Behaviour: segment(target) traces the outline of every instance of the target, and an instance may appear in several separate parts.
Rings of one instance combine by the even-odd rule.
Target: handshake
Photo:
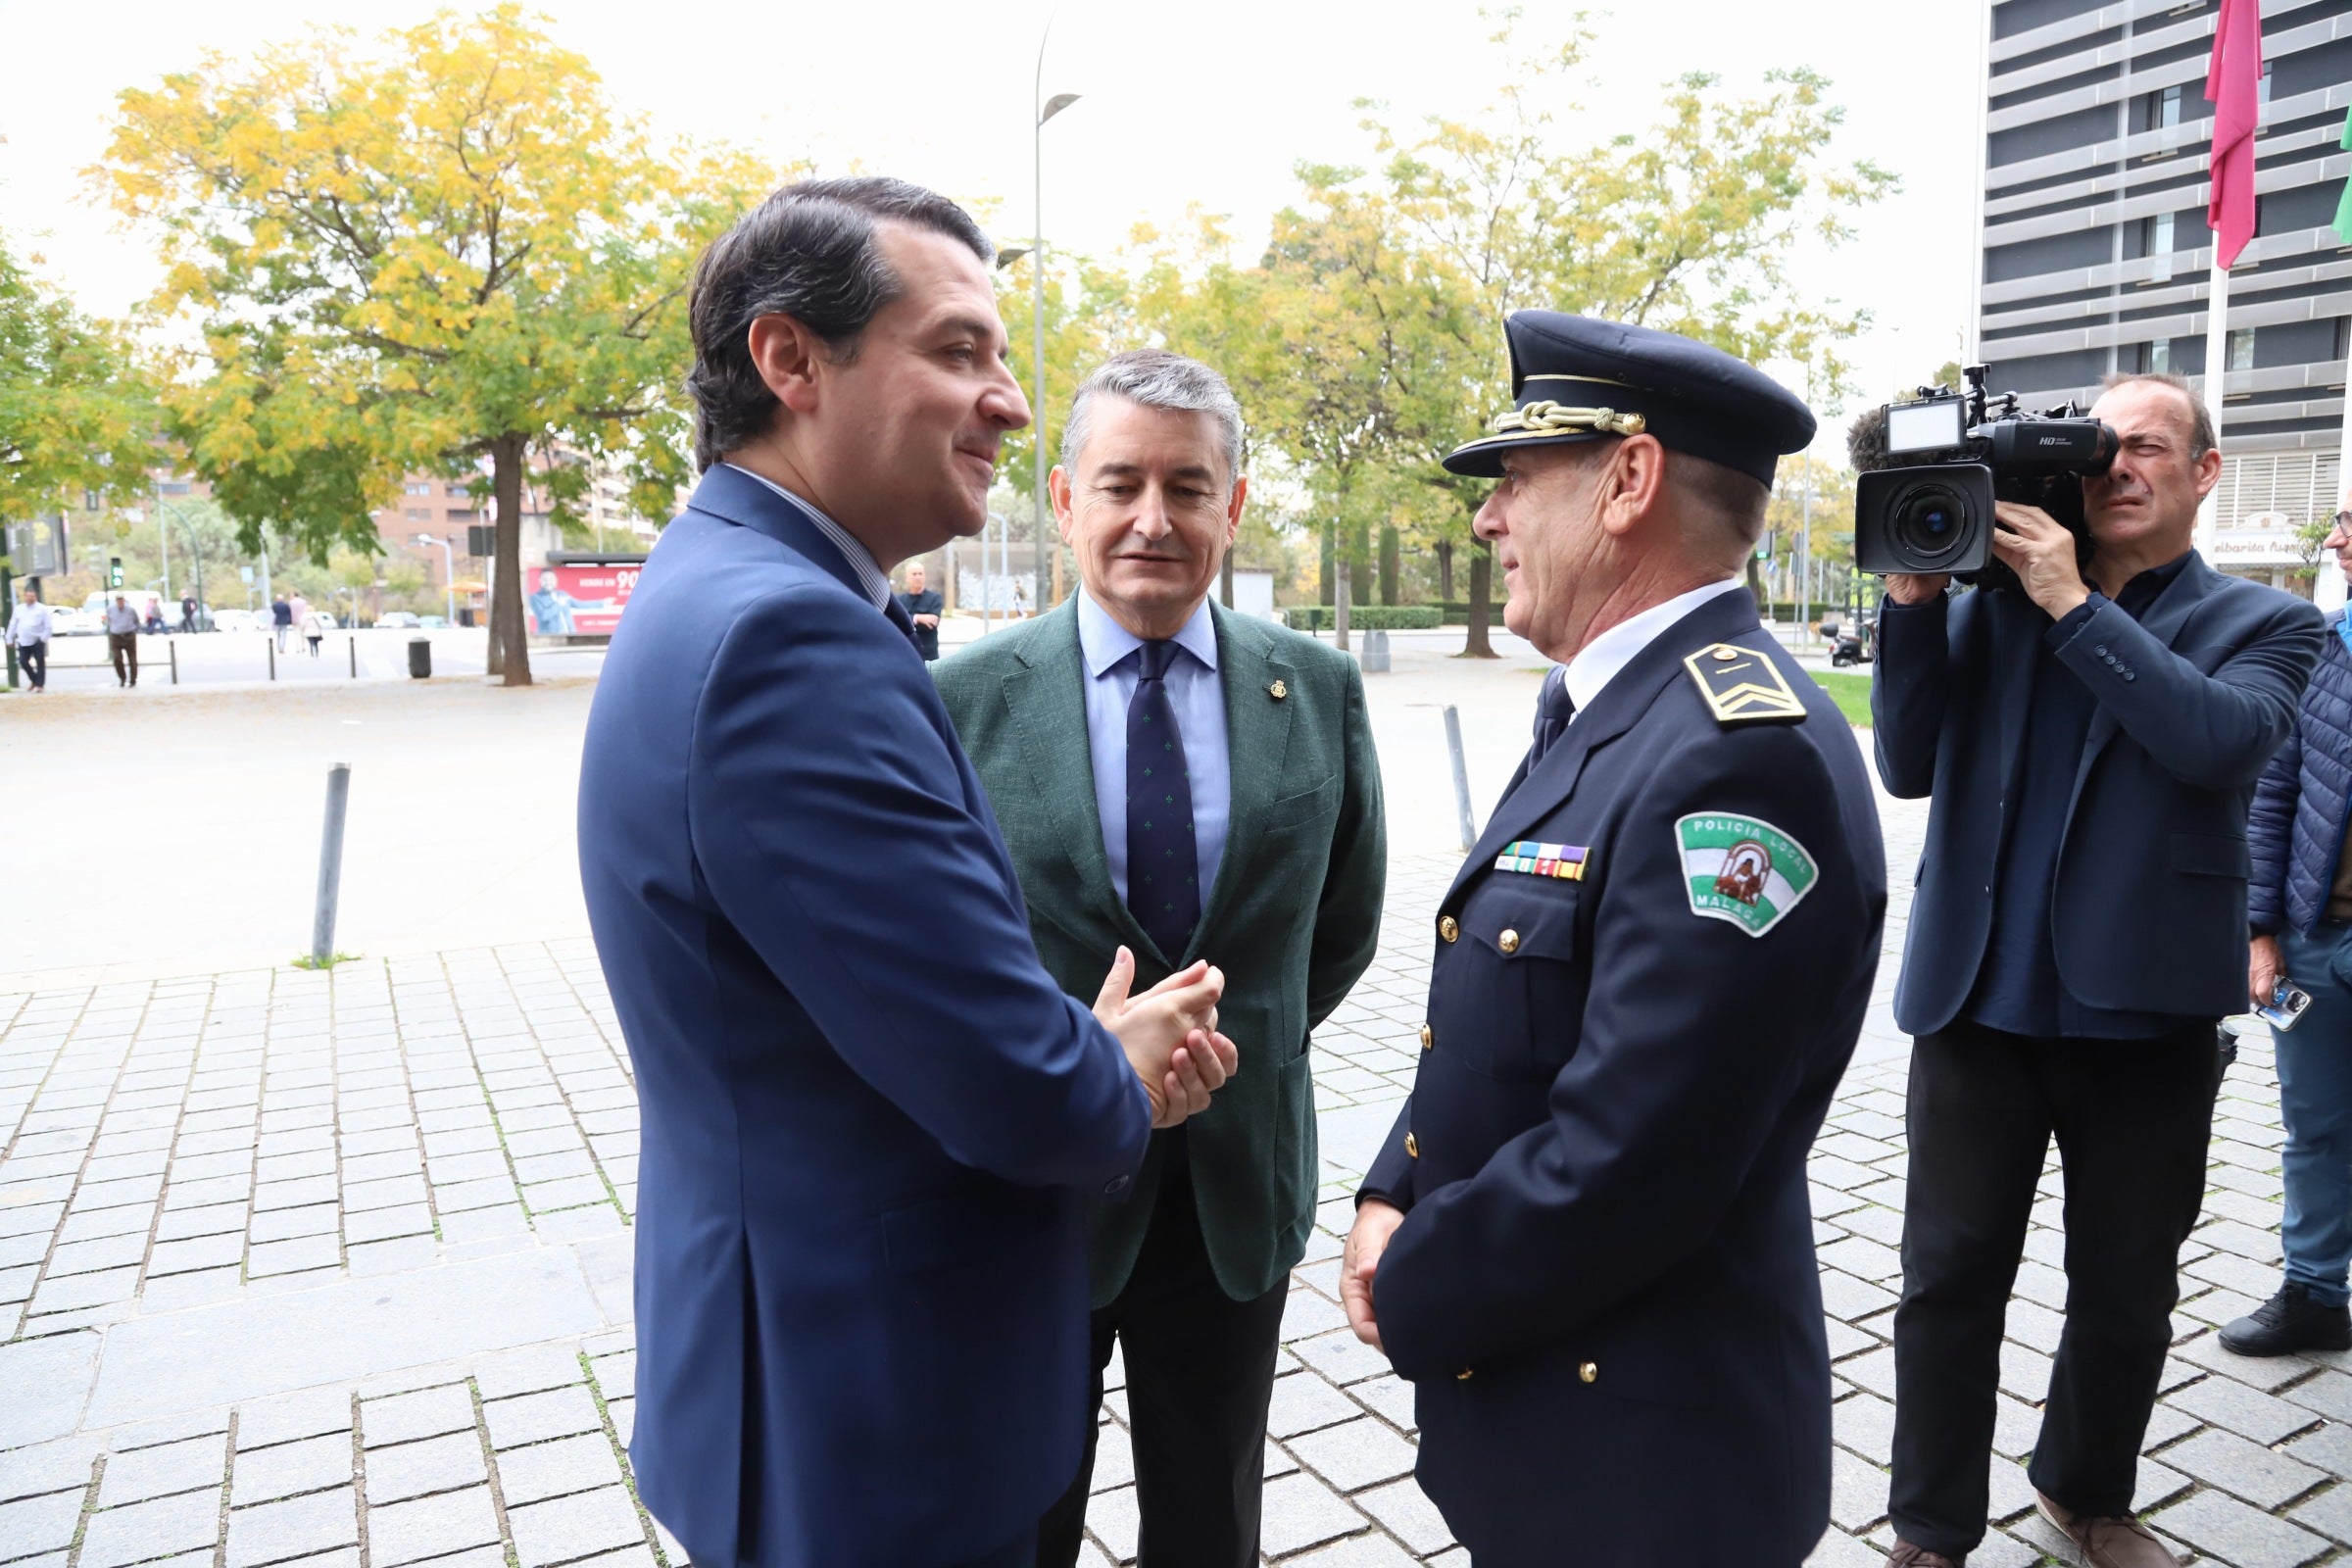
[[[1136,963],[1129,948],[1120,947],[1093,1009],[1102,1026],[1117,1038],[1150,1098],[1153,1129],[1173,1127],[1208,1106],[1212,1095],[1238,1068],[1238,1051],[1231,1040],[1216,1031],[1217,1007],[1225,982],[1222,971],[1201,960],[1172,975],[1142,995],[1130,998]]]

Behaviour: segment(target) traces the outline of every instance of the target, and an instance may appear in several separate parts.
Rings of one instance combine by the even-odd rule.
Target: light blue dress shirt
[[[1230,820],[1230,758],[1226,711],[1218,670],[1218,653],[1210,610],[1205,599],[1173,640],[1187,657],[1172,659],[1164,680],[1182,740],[1193,797],[1196,846],[1203,912],[1213,890]],[[1123,904],[1128,896],[1126,745],[1128,709],[1138,682],[1141,641],[1081,591],[1077,607],[1094,792],[1113,887]]]

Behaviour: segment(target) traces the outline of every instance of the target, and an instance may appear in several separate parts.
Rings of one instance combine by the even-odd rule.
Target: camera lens
[[[1970,533],[1968,509],[1961,495],[1941,484],[1925,484],[1901,497],[1892,510],[1889,532],[1898,548],[1923,563],[1931,563],[1958,549]]]

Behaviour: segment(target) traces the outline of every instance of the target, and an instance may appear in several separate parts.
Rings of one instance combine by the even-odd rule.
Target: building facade
[[[2207,221],[2212,107],[2203,94],[2219,0],[1998,0],[1991,6],[1975,344],[1995,391],[2018,390],[2029,408],[2091,399],[2107,373],[2169,369],[2204,384],[2211,242]],[[2352,98],[2352,0],[2261,0],[2264,56],[2255,236],[2230,270],[2223,411],[2224,474],[2206,554],[2219,566],[2285,585],[2314,553],[2302,530],[2335,511],[2342,497],[2348,335],[2352,335],[2352,254],[2330,227],[2352,160],[2338,145]]]

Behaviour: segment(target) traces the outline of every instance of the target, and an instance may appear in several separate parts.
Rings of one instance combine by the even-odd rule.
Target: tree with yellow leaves
[[[153,304],[160,316],[199,326],[203,350],[186,355],[163,397],[175,434],[253,543],[266,524],[288,530],[321,559],[338,543],[371,553],[379,547],[368,513],[390,502],[407,470],[486,477],[498,526],[488,667],[512,686],[531,680],[521,609],[520,513],[525,473],[537,459],[564,509],[586,475],[553,460],[558,446],[629,462],[647,511],[663,515],[686,470],[676,382],[690,357],[684,313],[693,258],[771,180],[740,155],[653,146],[642,124],[616,114],[588,61],[554,44],[537,20],[511,4],[472,18],[446,12],[364,47],[342,29],[240,58],[214,55],[152,89],[125,91],[107,160],[91,173],[122,216],[159,231],[170,270]]]

